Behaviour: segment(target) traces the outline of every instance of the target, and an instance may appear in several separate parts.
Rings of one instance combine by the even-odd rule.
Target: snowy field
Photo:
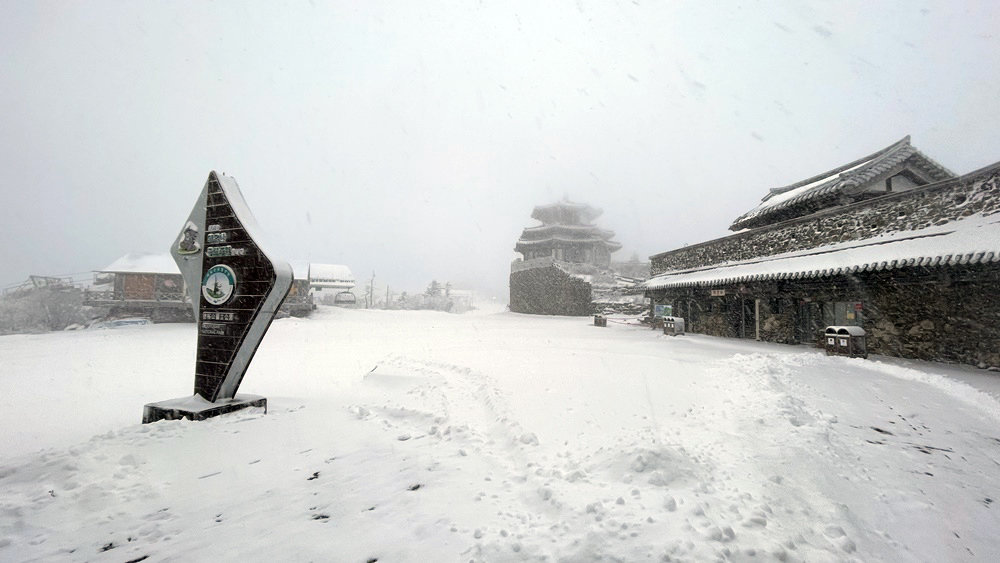
[[[179,421],[141,425],[142,404],[186,395],[193,384],[195,326],[159,325],[111,330],[0,337],[0,422],[4,437],[0,471],[0,561],[536,561],[1000,561],[1000,374],[899,360],[829,358],[814,349],[688,335],[674,338],[637,326],[593,327],[589,318],[321,309],[312,318],[275,321],[240,390],[269,398],[269,413],[241,412],[198,423]]]

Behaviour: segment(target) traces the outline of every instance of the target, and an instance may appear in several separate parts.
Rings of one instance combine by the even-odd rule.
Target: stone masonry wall
[[[868,348],[870,353],[934,361],[954,362],[1000,370],[1000,282],[1000,264],[993,263],[955,267],[910,268],[817,279],[744,285],[744,299],[760,299],[760,339],[772,342],[816,345],[822,330],[802,332],[800,315],[808,304],[843,302],[862,302],[862,326],[868,334]],[[686,329],[691,332],[727,337],[739,336],[740,309],[738,296],[711,297],[709,288],[671,288],[655,291],[653,297],[659,302],[673,303],[674,315],[693,319]],[[731,304],[723,312],[719,306],[724,298]],[[748,337],[754,338],[753,330],[748,330]]]
[[[868,299],[865,303],[865,328],[869,335],[869,348],[875,353],[927,360],[965,363],[984,368],[1000,369],[1000,295],[995,289],[1000,286],[1000,268],[996,263],[955,269],[935,268],[931,276],[898,274],[889,278],[883,272],[879,283],[867,283]]]
[[[592,314],[591,295],[591,284],[572,276],[555,266],[550,266],[515,271],[510,274],[510,308],[511,312],[552,315],[583,316]]]
[[[978,213],[986,215],[1000,212],[1000,163],[981,171],[942,183],[899,193],[890,194],[859,203],[821,212],[805,217],[674,250],[651,258],[651,275],[668,271],[707,266],[720,263],[807,249],[843,241],[867,239],[888,232],[914,230],[945,223]]]

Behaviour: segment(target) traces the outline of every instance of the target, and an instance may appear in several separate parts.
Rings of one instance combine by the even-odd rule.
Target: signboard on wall
[[[710,294],[714,297],[719,296],[725,296],[726,294],[726,290],[724,289],[712,289]]]
[[[194,392],[209,402],[233,398],[264,335],[291,286],[292,270],[286,262],[272,259],[258,243],[260,235],[258,227],[234,178],[212,171],[171,252],[182,273],[193,305],[198,331]]]

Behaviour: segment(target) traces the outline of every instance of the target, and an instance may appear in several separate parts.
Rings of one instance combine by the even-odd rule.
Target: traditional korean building
[[[510,279],[510,309],[514,312],[557,315],[588,315],[593,312],[592,297],[592,285],[607,278],[613,285],[614,277],[611,268],[611,254],[621,248],[621,244],[613,240],[614,232],[598,228],[593,222],[603,211],[588,205],[564,200],[553,204],[534,207],[531,217],[542,223],[538,226],[525,228],[515,246],[515,251],[525,257],[512,263]]]
[[[730,227],[736,234],[651,256],[651,277],[643,285],[653,304],[672,304],[674,315],[686,318],[688,332],[789,343],[816,344],[827,325],[857,325],[867,330],[869,350],[877,354],[968,363],[982,367],[1000,368],[1000,299],[995,291],[1000,279],[1000,162],[958,178],[914,148],[907,137],[881,151],[792,185],[770,190],[758,206],[737,218]]]
[[[176,264],[170,254],[127,254],[100,270],[95,271],[94,284],[84,292],[83,306],[109,307],[109,317],[142,316],[157,321],[193,321],[192,307],[184,287],[184,281]]]
[[[540,221],[542,225],[524,229],[515,247],[515,251],[521,253],[526,261],[541,258],[549,258],[566,263],[588,264],[606,269],[610,267],[611,253],[620,249],[622,244],[612,240],[614,232],[598,228],[592,221],[601,215],[602,211],[585,204],[576,203],[566,200],[552,204],[535,207],[531,215],[533,219]]]

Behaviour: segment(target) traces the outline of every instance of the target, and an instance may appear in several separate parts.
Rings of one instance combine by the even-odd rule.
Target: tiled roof
[[[537,227],[533,227],[524,229],[518,242],[535,242],[552,239],[587,241],[594,238],[598,238],[609,240],[613,238],[615,234],[613,231],[601,229],[595,226],[550,224]]]
[[[597,237],[593,237],[584,239],[554,236],[543,239],[535,240],[522,240],[517,241],[516,248],[524,246],[544,245],[556,241],[573,244],[585,243],[588,244],[602,244],[606,246],[610,249],[620,249],[622,245],[619,242]]]
[[[644,289],[659,289],[677,287],[706,286],[768,280],[805,279],[918,266],[948,266],[1000,262],[1000,213],[987,216],[973,216],[941,225],[914,231],[903,231],[864,240],[841,243],[778,255],[720,264],[712,267],[673,271],[653,277],[643,284]]]
[[[910,137],[906,136],[899,141],[877,152],[832,170],[787,186],[771,189],[758,206],[737,218],[730,227],[731,231],[760,226],[782,211],[821,198],[831,198],[841,193],[866,184],[901,164],[909,160],[913,167],[920,169],[933,180],[943,180],[954,176],[954,174],[919,151],[910,144]]]

